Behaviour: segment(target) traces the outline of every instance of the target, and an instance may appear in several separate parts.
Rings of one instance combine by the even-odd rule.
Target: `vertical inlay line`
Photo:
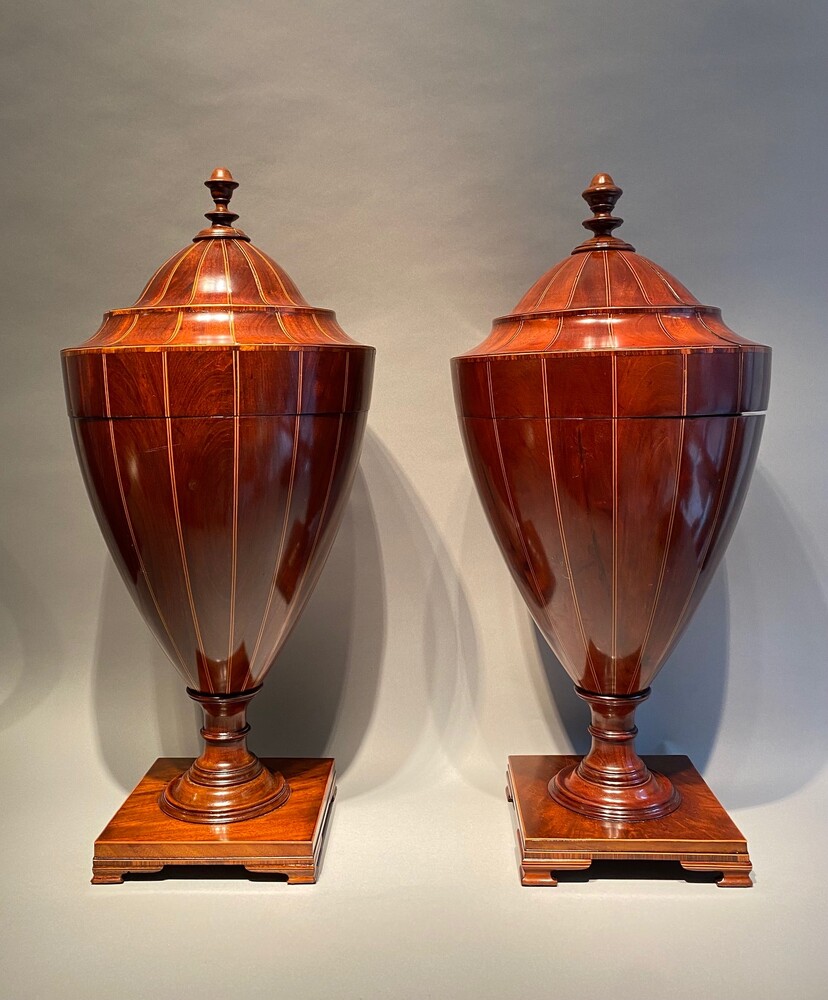
[[[177,316],[176,324],[171,335],[165,343],[165,345],[173,342],[178,334],[181,328],[183,322],[184,314],[183,310],[179,310]]]
[[[225,277],[225,288],[227,297],[228,315],[228,324],[231,340],[234,345],[237,344],[235,335],[232,290],[228,253],[226,243],[223,239],[220,244],[222,252]]]
[[[157,306],[167,293],[177,270],[197,247],[198,243],[193,243],[193,245],[185,250],[171,268],[163,287],[159,293],[148,305]],[[138,298],[139,303],[143,298],[159,271],[160,271],[168,265],[163,263],[151,278],[147,286]]]
[[[725,468],[720,488],[716,506],[711,523],[711,527],[698,561],[698,568],[688,592],[687,598],[677,619],[676,625],[664,647],[665,653],[669,652],[671,645],[683,626],[686,612],[691,602],[699,578],[704,568],[706,558],[717,528],[728,482],[739,422],[742,416],[735,416],[731,418],[733,422]]]
[[[524,559],[532,580],[537,598],[538,608],[542,613],[555,640],[559,649],[564,648],[557,630],[547,608],[542,589],[539,584],[529,550],[523,534],[512,492],[508,481],[495,409],[491,368],[491,361],[487,359],[486,364],[488,391],[493,428],[501,475],[514,527],[523,552]]]
[[[256,254],[270,271],[276,279],[289,303],[293,305],[299,305],[290,294],[287,289],[283,279],[271,260],[256,247],[249,243],[248,249]]]
[[[616,692],[617,676],[618,578],[618,528],[619,524],[618,511],[618,395],[617,372],[617,355],[613,352],[612,359],[612,491],[613,495],[612,512],[612,574],[611,597],[611,650],[612,672],[612,692]]]
[[[592,255],[592,253],[585,253],[575,276],[569,296],[563,308],[569,309],[574,299],[579,281],[588,261]]]
[[[562,269],[570,262],[571,258],[566,258],[553,268],[553,269],[548,281],[543,290],[538,297],[533,307],[534,311],[538,309],[549,290],[555,278]]]
[[[611,282],[609,262],[609,252],[603,251],[603,265],[605,285],[606,304],[608,311],[612,301],[611,290]],[[607,325],[607,333],[609,346],[612,350],[617,346],[615,342],[615,337],[613,325],[612,313],[608,312],[606,321]]]
[[[137,323],[139,316],[138,312],[136,314],[127,328],[123,333],[110,343],[105,345],[107,347],[112,347],[123,341],[133,329]]]
[[[665,546],[651,611],[636,665],[631,676],[628,693],[641,689],[640,675],[644,660],[644,656],[653,628],[668,563],[668,559],[680,489],[680,481],[687,412],[687,390],[688,378],[687,353],[682,353],[682,397],[676,460],[674,472],[674,483],[673,496],[665,540]]]
[[[727,344],[738,347],[744,342],[734,334],[734,337],[729,337],[712,329],[706,322],[702,313],[698,312],[695,317],[699,322],[711,335]]]
[[[315,312],[312,312],[311,317],[313,322],[319,331],[324,336],[331,341],[335,343],[339,343],[338,338],[333,334],[322,327]]]
[[[595,682],[595,690],[600,690],[600,683],[591,654],[575,585],[564,527],[554,457],[551,430],[551,420],[548,395],[547,366],[547,358],[541,358],[544,406],[544,414],[549,462],[550,476],[565,568],[571,591],[577,625],[584,645],[587,665]]]
[[[167,352],[162,352],[162,363],[165,421],[167,441],[168,459],[173,508],[183,574],[198,647],[203,660],[205,677],[209,692],[213,694],[214,690],[207,666],[207,658],[198,620],[192,589],[183,537],[176,482],[172,434],[172,421],[170,409]]]
[[[555,332],[543,350],[546,351],[550,350],[560,337],[563,327],[564,321],[564,317],[562,314],[558,320],[558,324]]]
[[[199,285],[200,275],[210,248],[213,241],[204,240],[204,250],[200,259],[196,267],[190,296],[187,303],[189,305],[193,304],[199,289]]]
[[[179,661],[175,666],[180,668],[179,672],[188,685],[192,683],[192,678],[187,669],[185,661],[169,627],[153,588],[140,550],[127,503],[117,450],[114,426],[111,413],[106,354],[102,354],[103,379],[105,402],[105,411],[107,419],[116,480],[130,539],[149,594],[157,613],[162,626]]]
[[[289,524],[299,446],[300,423],[302,407],[303,385],[303,362],[304,352],[298,351],[297,401],[294,423],[293,445],[284,519],[269,591],[262,620],[258,632],[255,644],[249,660],[245,682],[253,678],[253,666],[263,638],[277,585],[279,571]]]
[[[234,246],[244,257],[250,270],[259,295],[263,304],[270,304],[264,293],[257,271],[250,256],[246,251],[242,241],[232,240]]]
[[[231,575],[229,635],[226,682],[227,694],[232,691],[232,673],[235,637],[235,624],[237,577],[238,535],[240,420],[240,355],[238,351],[232,352],[233,371],[233,488],[232,511],[231,564]]]
[[[325,519],[337,468],[348,388],[348,376],[350,355],[346,354],[343,395],[339,417],[332,465],[326,492],[319,516],[319,521],[311,548],[303,569],[297,581],[294,593],[299,613],[303,607],[307,597],[300,600],[299,596],[305,580],[312,566],[315,554],[325,523]],[[278,651],[285,629],[286,622],[280,630],[272,647],[272,652],[265,662],[269,663]]]
[[[285,325],[281,314],[277,312],[276,315],[277,322],[285,336],[289,341],[294,343],[298,343],[294,337],[290,334]]]

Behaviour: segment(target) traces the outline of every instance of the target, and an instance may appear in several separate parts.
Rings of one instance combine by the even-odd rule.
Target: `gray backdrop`
[[[828,798],[825,663],[827,611],[825,336],[826,6],[816,3],[543,0],[163,3],[11,1],[2,16],[3,303],[0,599],[3,907],[0,994],[13,998],[220,996],[315,998],[644,997],[825,997],[824,831]],[[689,752],[747,835],[757,872],[753,890],[722,892],[709,884],[614,879],[537,891],[519,887],[503,779],[506,754],[581,749],[585,714],[535,632],[488,532],[466,468],[453,411],[448,359],[475,344],[535,279],[583,237],[580,192],[595,171],[608,169],[623,188],[624,236],[716,306],[735,329],[775,348],[771,410],[755,479],[725,563],[639,720],[641,749]],[[335,753],[342,778],[325,867],[314,888],[232,880],[132,882],[116,888],[88,886],[92,840],[156,755],[196,752],[195,717],[178,679],[150,638],[111,567],[79,479],[62,398],[57,350],[88,337],[105,309],[131,304],[152,270],[193,236],[208,205],[202,180],[221,163],[243,183],[234,204],[253,239],[282,263],[311,302],[335,308],[346,331],[378,349],[374,399],[362,463],[344,525],[316,593],[253,711],[253,748],[263,753]]]

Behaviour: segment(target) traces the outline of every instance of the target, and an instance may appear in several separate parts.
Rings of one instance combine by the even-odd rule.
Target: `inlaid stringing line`
[[[675,637],[683,626],[685,613],[692,599],[696,585],[703,569],[706,557],[716,531],[723,503],[731,465],[738,425],[739,417],[732,417],[733,424],[725,467],[716,508],[713,517],[709,534],[699,558],[699,564],[686,600],[678,617],[676,625],[665,646],[665,652],[669,651]]]
[[[290,342],[297,343],[299,342],[290,334],[285,325],[281,314],[277,312],[276,315],[277,322],[282,331]]]
[[[550,288],[555,278],[565,265],[570,262],[570,258],[566,258],[555,266],[546,285],[532,308],[537,310]],[[580,269],[578,273],[580,274]]]
[[[289,524],[293,490],[298,453],[303,384],[303,352],[298,352],[298,375],[296,413],[294,417],[294,430],[290,474],[286,499],[285,514],[271,582],[262,620],[254,647],[249,660],[246,679],[253,679],[253,665],[259,650],[267,623],[270,610],[277,586],[278,574],[280,566]]]
[[[609,310],[612,301],[611,292],[611,283],[609,263],[609,252],[603,252],[603,266],[605,283],[606,305]],[[612,313],[608,311],[607,318],[607,331],[610,348],[616,347],[612,318]]]
[[[595,690],[600,690],[600,684],[590,651],[576,590],[564,528],[553,452],[548,394],[547,369],[546,357],[541,359],[545,422],[550,475],[565,567],[570,586],[577,624],[584,645],[586,660],[595,682]]]
[[[628,258],[627,254],[622,251],[616,251],[617,256],[623,261],[633,278],[646,302],[651,305],[653,304],[652,300],[647,292],[636,271],[633,267]]]
[[[197,248],[198,244],[194,244],[186,250],[172,268],[166,280],[162,290],[152,302],[146,305],[153,306],[158,304],[163,299],[167,292],[174,276],[181,265]]]
[[[227,297],[228,315],[228,325],[231,338],[233,345],[237,344],[235,334],[231,279],[230,272],[228,255],[226,243],[222,239],[221,244],[225,276],[225,284]],[[235,355],[234,357],[234,367],[235,365]]]
[[[176,323],[173,331],[171,335],[165,343],[166,344],[172,343],[175,339],[181,328],[183,322],[184,314],[183,310],[179,310]]]
[[[637,662],[631,677],[628,693],[632,693],[639,683],[644,654],[650,638],[655,619],[666,570],[680,488],[680,480],[687,410],[687,354],[682,354],[683,378],[681,412],[674,479],[674,491],[665,540],[665,547],[651,611]]]
[[[678,303],[682,303],[682,296],[675,290],[662,271],[657,268],[645,257],[639,256],[638,259],[654,273],[663,283]]]
[[[516,329],[513,333],[498,349],[500,350],[504,349],[518,337],[524,326],[525,321],[521,319]]]
[[[342,407],[342,411],[339,416],[334,452],[330,475],[325,497],[320,511],[319,522],[309,554],[295,588],[294,594],[299,595],[305,579],[313,563],[315,552],[325,524],[325,517],[329,502],[338,462],[348,385],[348,372],[350,357],[346,354]],[[283,637],[285,626],[283,625],[274,643],[269,658],[264,662],[269,663],[275,656]],[[304,605],[306,598],[298,602],[299,611]]]
[[[237,583],[239,483],[240,417],[240,355],[235,350],[232,354],[233,370],[233,481],[231,563],[231,580],[229,638],[226,679],[227,693],[231,692],[232,670],[235,634],[236,591]]]
[[[196,295],[199,289],[199,283],[200,275],[212,242],[213,241],[204,241],[204,251],[197,265],[194,276],[193,284],[190,296],[186,305],[192,305],[195,301]]]
[[[549,614],[530,554],[522,532],[510,486],[506,475],[506,471],[495,410],[492,379],[491,374],[491,362],[487,360],[486,364],[490,409],[492,417],[492,423],[502,479],[514,526],[523,551],[525,561],[530,572],[536,593],[538,604],[560,649],[564,648],[559,635]]]
[[[185,662],[161,609],[150,580],[137,540],[127,504],[117,451],[114,427],[114,423],[111,416],[107,366],[107,357],[104,353],[102,357],[105,403],[105,412],[108,419],[110,440],[117,484],[127,526],[134,551],[148,591],[161,623],[179,660],[179,664],[173,664],[178,668],[181,675],[187,683],[191,683],[192,679],[187,670]]]
[[[558,325],[555,332],[549,342],[543,349],[544,351],[548,351],[560,337],[563,328],[564,320],[563,314],[558,319]]]
[[[656,315],[656,319],[661,329],[668,338],[674,342],[682,344],[683,342],[670,333],[667,329],[664,323],[661,315],[657,313]],[[686,364],[686,357],[685,359],[685,366]]]
[[[727,336],[727,335],[714,331],[706,322],[702,314],[698,314],[696,317],[704,328],[715,337],[729,344],[738,346],[741,345],[742,341],[734,336],[733,338]]]
[[[335,336],[331,333],[323,328],[319,322],[318,318],[315,312],[312,315],[312,319],[318,330],[326,337],[330,340],[335,343],[339,342]]]
[[[115,346],[126,338],[138,322],[139,315],[137,312],[132,321],[127,328],[122,334],[109,344],[105,345],[108,347]]]
[[[248,244],[249,250],[254,251],[257,255],[271,272],[276,279],[282,290],[285,296],[292,305],[299,305],[289,293],[281,276],[270,260],[256,247],[252,244]]]
[[[618,406],[617,383],[617,354],[612,354],[612,489],[613,495],[612,518],[612,573],[611,610],[611,649],[612,671],[612,691],[616,691],[617,675],[617,638],[618,560]]]
[[[563,308],[566,309],[570,308],[575,296],[578,283],[589,259],[593,255],[590,253],[585,253],[583,256],[583,260],[580,265],[576,274],[569,296],[565,305]]]
[[[258,292],[263,304],[268,305],[272,305],[268,301],[265,295],[256,269],[249,255],[245,249],[242,241],[233,240],[232,243],[242,254],[247,262],[254,280]]]
[[[169,262],[170,261],[164,261],[156,270],[145,285],[138,297],[137,302],[140,302],[151,286],[157,277]],[[193,248],[189,247],[179,252],[183,255]]]
[[[163,352],[162,357],[163,387],[169,471],[175,523],[185,584],[198,647],[204,660],[204,674],[209,691],[213,692],[212,680],[207,669],[207,659],[198,621],[189,573],[183,537],[176,485],[172,435],[172,424],[169,397],[169,387],[167,353]]]

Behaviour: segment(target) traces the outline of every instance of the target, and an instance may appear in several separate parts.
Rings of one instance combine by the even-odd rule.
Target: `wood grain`
[[[370,398],[374,350],[356,344],[339,327],[332,311],[310,307],[286,273],[234,225],[238,216],[227,207],[237,184],[227,169],[219,167],[206,183],[215,201],[209,226],[156,271],[133,307],[107,312],[99,330],[82,345],[62,352],[66,396],[78,458],[98,524],[133,600],[197,702],[204,708],[207,749],[186,778],[168,788],[163,808],[189,822],[225,824],[280,805],[288,792],[278,774],[272,782],[246,748],[245,702],[258,690],[308,599],[333,543],[356,471]]]
[[[487,518],[513,577],[540,631],[592,710],[593,747],[585,762],[556,777],[550,793],[573,810],[610,821],[654,819],[676,809],[679,798],[668,781],[649,773],[634,750],[634,713],[690,620],[723,555],[739,515],[757,456],[769,391],[770,350],[736,334],[723,323],[718,309],[701,304],[678,280],[613,234],[622,220],[612,214],[621,190],[607,174],[598,174],[583,194],[594,213],[583,225],[594,234],[538,280],[509,315],[495,320],[490,336],[474,349],[452,361],[456,406],[469,463]]]

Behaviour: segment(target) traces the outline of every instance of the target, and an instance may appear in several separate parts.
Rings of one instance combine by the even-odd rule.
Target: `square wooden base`
[[[291,793],[284,805],[261,817],[217,826],[188,823],[166,816],[158,805],[159,794],[170,780],[190,766],[193,758],[158,758],[95,842],[92,884],[121,883],[126,873],[159,872],[165,865],[242,865],[249,871],[287,875],[288,883],[312,883],[316,881],[327,821],[336,790],[333,758],[261,758],[264,766],[282,773],[290,785]]]
[[[643,756],[647,766],[668,776],[681,794],[682,804],[671,814],[660,819],[625,824],[607,823],[583,816],[556,803],[548,793],[547,786],[551,778],[566,765],[579,761],[580,757],[527,755],[508,757],[507,796],[515,808],[521,881],[523,885],[557,885],[554,871],[587,870],[595,859],[622,861],[678,861],[687,871],[710,871],[722,873],[718,886],[751,886],[750,872],[752,868],[745,839],[686,756]]]

